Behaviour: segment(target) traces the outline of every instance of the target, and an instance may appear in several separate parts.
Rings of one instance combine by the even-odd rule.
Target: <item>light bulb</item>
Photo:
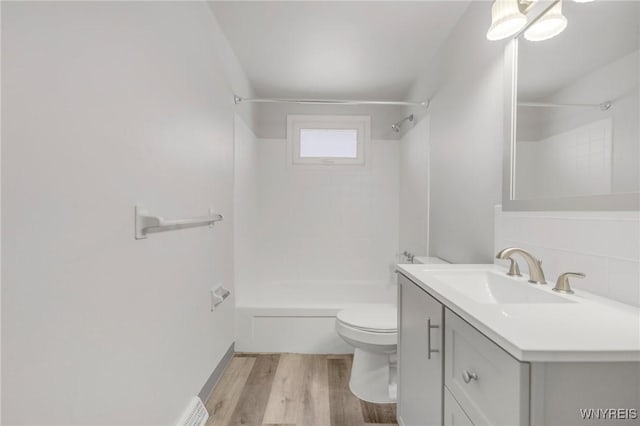
[[[530,41],[541,41],[549,39],[561,33],[567,26],[567,19],[562,13],[562,2],[561,0],[548,11],[541,18],[525,31],[524,38]]]
[[[512,36],[522,29],[526,24],[527,20],[525,15],[521,13],[518,4],[518,0],[495,0],[492,9],[492,23],[487,33],[487,40],[500,40]]]

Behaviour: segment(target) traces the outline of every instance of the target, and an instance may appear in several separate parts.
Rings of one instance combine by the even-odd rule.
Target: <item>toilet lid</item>
[[[397,309],[395,305],[387,304],[369,304],[345,309],[337,313],[337,319],[346,325],[368,331],[387,332],[397,332]]]

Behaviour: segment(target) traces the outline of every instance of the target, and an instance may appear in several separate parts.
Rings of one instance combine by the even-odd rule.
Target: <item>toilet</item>
[[[368,304],[356,306],[339,311],[336,316],[336,331],[340,337],[355,348],[350,381],[350,391],[361,400],[374,403],[396,403],[397,375],[397,307],[393,304]]]

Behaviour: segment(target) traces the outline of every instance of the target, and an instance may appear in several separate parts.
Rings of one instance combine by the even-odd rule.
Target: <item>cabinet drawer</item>
[[[446,426],[474,426],[474,425],[463,410],[458,403],[451,394],[449,390],[445,386],[444,393],[444,418],[443,425]]]
[[[498,426],[529,425],[529,364],[519,362],[502,349],[455,314],[447,309],[445,313],[445,384],[452,394],[475,425],[494,425]]]

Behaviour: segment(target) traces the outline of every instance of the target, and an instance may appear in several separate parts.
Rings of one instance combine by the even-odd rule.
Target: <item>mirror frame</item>
[[[640,192],[626,193],[616,193],[596,195],[552,198],[526,199],[521,200],[515,199],[515,170],[517,105],[518,39],[516,35],[507,45],[505,49],[504,84],[504,123],[502,207],[504,211],[640,211]]]

